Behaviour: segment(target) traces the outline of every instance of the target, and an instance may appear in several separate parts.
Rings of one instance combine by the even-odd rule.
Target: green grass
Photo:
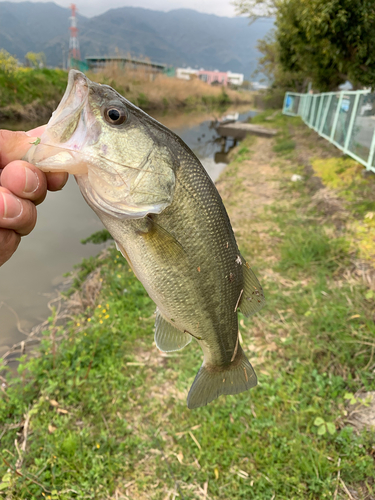
[[[297,218],[289,221],[290,227],[285,227],[285,234],[280,248],[281,258],[277,267],[278,270],[290,271],[295,278],[297,271],[304,271],[309,274],[315,270],[324,273],[334,272],[337,268],[350,265],[349,252],[349,242],[343,238],[333,238],[328,236],[324,231],[321,226],[317,226],[308,221],[302,220]]]
[[[296,147],[295,141],[286,139],[285,139],[278,141],[273,148],[273,151],[277,153],[284,153],[288,152],[292,150]]]
[[[52,100],[58,102],[61,98],[65,90],[67,83],[67,72],[62,70],[40,69],[31,69],[23,68],[11,73],[6,73],[0,70],[0,108],[14,104],[23,106],[38,101],[42,106]]]
[[[211,499],[333,499],[338,472],[347,486],[366,493],[370,499],[374,494],[374,432],[356,433],[346,422],[345,394],[375,388],[371,348],[375,335],[374,316],[375,304],[363,282],[345,277],[353,257],[348,248],[348,233],[340,233],[309,203],[311,195],[306,184],[284,182],[282,196],[260,215],[264,230],[272,233],[274,245],[263,252],[252,250],[253,264],[265,290],[268,307],[252,319],[240,318],[244,349],[258,372],[259,386],[241,395],[220,398],[205,408],[189,411],[186,407],[187,392],[202,361],[202,353],[195,342],[181,351],[162,357],[153,345],[154,305],[117,251],[112,247],[103,258],[84,261],[74,284],[74,290],[93,270],[100,269],[100,274],[91,278],[102,286],[95,303],[87,306],[63,327],[51,314],[50,327],[46,329],[39,356],[21,360],[17,376],[9,374],[0,405],[2,467],[0,473],[0,496],[9,499],[109,499],[117,489],[129,498],[165,499],[172,490],[189,500],[202,498],[205,482]],[[222,179],[230,187],[243,160],[250,158],[250,145],[244,142]],[[318,417],[333,431],[319,434]],[[22,451],[26,421],[28,421],[26,451]],[[293,162],[286,166],[285,177],[289,178]],[[247,248],[249,234],[240,237]],[[265,254],[277,256],[270,262],[264,259]],[[235,203],[240,204],[241,191]]]

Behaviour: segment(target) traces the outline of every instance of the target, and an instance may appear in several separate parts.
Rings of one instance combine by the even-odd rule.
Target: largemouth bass
[[[205,405],[221,395],[236,394],[256,386],[257,378],[239,343],[237,310],[248,316],[260,310],[265,302],[262,287],[239,251],[227,213],[215,186],[196,156],[179,137],[128,101],[109,86],[93,83],[82,73],[71,69],[66,93],[37,144],[28,152],[27,159],[44,171],[66,171],[74,175],[85,199],[111,234],[121,252],[157,307],[155,327],[155,341],[158,349],[167,352],[183,349],[194,337],[202,349],[204,360],[188,394],[187,402],[190,409]]]

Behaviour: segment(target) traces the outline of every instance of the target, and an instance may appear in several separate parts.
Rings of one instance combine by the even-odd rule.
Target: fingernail
[[[25,168],[25,176],[26,178],[24,192],[29,194],[35,192],[39,186],[39,179],[36,173],[29,169],[30,168]]]
[[[20,201],[16,197],[11,194],[0,192],[0,196],[2,197],[4,206],[3,213],[3,219],[11,219],[16,218],[21,215],[22,211],[22,205]]]

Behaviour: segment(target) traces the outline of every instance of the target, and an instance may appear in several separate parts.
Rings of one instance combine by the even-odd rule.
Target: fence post
[[[306,124],[307,123],[309,111],[311,106],[311,95],[309,94],[307,94],[306,99],[306,104],[304,120]]]
[[[316,101],[316,97],[314,94],[312,97],[312,105],[310,109],[310,114],[308,123],[311,128],[313,127],[313,117],[315,113]]]
[[[345,139],[344,149],[344,153],[347,153],[349,145],[350,145],[350,141],[353,129],[354,123],[356,116],[358,106],[360,95],[358,92],[355,96],[355,99],[353,104],[352,111],[348,128],[347,135]]]
[[[323,131],[324,125],[326,121],[328,113],[332,99],[333,94],[331,93],[328,98],[326,106],[326,108],[324,111],[323,118],[322,116],[321,126],[318,132],[319,132],[320,135]]]
[[[330,140],[333,141],[334,139],[334,135],[335,133],[341,107],[343,96],[343,92],[341,92],[340,95],[338,102],[337,108],[333,124],[332,129],[330,136]]]
[[[366,165],[366,169],[368,169],[373,170],[372,163],[373,163],[375,147],[375,129],[374,129],[372,137],[371,145],[370,147],[368,160]]]
[[[301,108],[304,106],[302,106],[303,102],[303,95],[300,94],[300,98],[297,112],[297,115],[301,116],[301,110],[302,112]]]
[[[314,128],[316,132],[317,131],[319,130],[319,124],[322,108],[323,103],[325,96],[326,95],[322,94],[320,96],[320,100],[317,117]]]
[[[305,123],[309,122],[308,121],[308,116],[311,105],[311,95],[309,94],[307,94],[306,99],[306,105],[304,119]]]
[[[283,106],[283,114],[286,110],[286,105],[287,97],[289,94],[289,92],[286,92],[284,97]]]
[[[306,103],[306,94],[304,94],[302,98],[302,103],[301,116],[302,120],[304,120],[304,116]]]

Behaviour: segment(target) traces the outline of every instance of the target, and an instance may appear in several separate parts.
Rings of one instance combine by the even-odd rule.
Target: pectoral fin
[[[253,271],[250,268],[242,257],[242,262],[244,281],[244,287],[240,302],[238,306],[240,310],[244,315],[248,317],[254,314],[260,310],[266,303],[264,294],[261,286]]]
[[[161,351],[166,352],[176,351],[181,349],[191,342],[192,338],[190,335],[179,330],[163,317],[157,309],[155,325],[155,341],[156,345]]]
[[[156,222],[155,217],[149,215],[143,219],[144,228],[138,232],[147,242],[147,244],[150,250],[160,257],[160,255],[164,256],[168,260],[172,259],[182,261],[180,260],[186,258],[186,252],[176,237],[169,232],[159,224]]]

